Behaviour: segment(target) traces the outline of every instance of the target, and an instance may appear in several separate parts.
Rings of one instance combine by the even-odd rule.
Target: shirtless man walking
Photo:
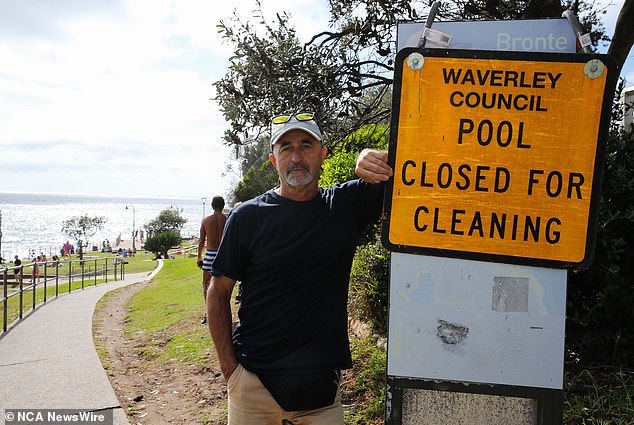
[[[216,255],[222,235],[226,220],[226,216],[222,213],[225,203],[224,199],[219,196],[215,196],[212,200],[211,205],[214,213],[204,218],[201,224],[199,241],[198,246],[198,255],[197,264],[203,271],[203,296],[206,301],[206,295],[211,278],[211,271],[212,263]],[[206,313],[201,322],[203,324],[207,323]],[[201,255],[206,242],[206,251],[204,257]]]

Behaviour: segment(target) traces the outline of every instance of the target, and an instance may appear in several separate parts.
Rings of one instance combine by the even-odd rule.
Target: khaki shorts
[[[338,391],[333,405],[322,408],[311,410],[291,412],[284,411],[262,384],[257,375],[239,365],[230,377],[227,383],[229,404],[228,425],[344,425],[340,391]]]

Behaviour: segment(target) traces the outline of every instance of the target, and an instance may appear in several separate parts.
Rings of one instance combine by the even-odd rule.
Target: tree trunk
[[[625,0],[622,8],[619,14],[616,24],[613,38],[608,51],[608,54],[614,58],[621,70],[630,51],[634,42],[634,0]]]

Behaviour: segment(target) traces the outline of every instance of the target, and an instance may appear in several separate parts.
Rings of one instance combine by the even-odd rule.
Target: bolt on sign
[[[384,246],[395,251],[562,268],[567,267],[583,268],[589,265],[593,254],[601,172],[612,97],[618,74],[615,63],[606,55],[590,55],[407,48],[398,53],[395,71],[389,159],[395,175],[388,187],[385,202],[386,219],[382,234]]]

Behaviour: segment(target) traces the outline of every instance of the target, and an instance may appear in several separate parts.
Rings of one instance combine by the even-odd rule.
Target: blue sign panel
[[[466,22],[462,21],[437,22],[433,23],[432,29],[446,34],[451,37],[450,43],[441,46],[428,39],[425,45],[426,48],[440,47],[454,49],[467,49],[509,51],[576,53],[576,37],[570,25],[566,19],[553,18],[554,19],[477,21]],[[397,36],[397,51],[407,47],[418,47],[420,39],[424,29],[424,22],[402,23],[398,25]]]

